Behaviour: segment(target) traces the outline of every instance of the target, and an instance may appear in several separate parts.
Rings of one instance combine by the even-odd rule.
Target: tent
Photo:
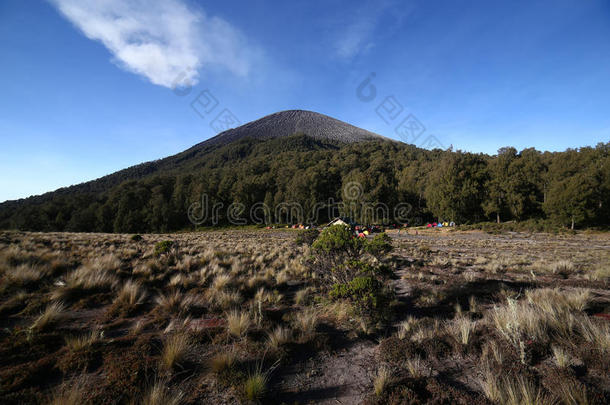
[[[340,218],[336,218],[327,225],[328,227],[336,225],[351,226],[347,222]]]

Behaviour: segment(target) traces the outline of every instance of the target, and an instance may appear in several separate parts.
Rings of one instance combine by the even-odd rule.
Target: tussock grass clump
[[[272,348],[276,349],[292,340],[292,330],[289,328],[278,326],[272,331],[268,333],[268,338],[269,344]]]
[[[560,260],[560,261],[553,263],[549,266],[549,270],[554,274],[557,274],[566,276],[574,272],[575,268],[574,264],[570,261],[566,260]]]
[[[469,299],[469,312],[473,313],[477,313],[478,311],[478,305],[476,299],[477,298],[473,295],[471,295]]]
[[[98,256],[93,259],[86,262],[82,267],[93,270],[97,272],[106,273],[111,273],[115,272],[120,269],[122,262],[114,253],[111,253]]]
[[[578,326],[579,332],[586,341],[591,343],[601,352],[605,354],[610,354],[610,326],[606,323],[603,324],[595,323],[588,317],[585,316],[578,319]]]
[[[216,276],[211,286],[214,291],[218,293],[222,292],[232,281],[233,279],[231,275],[227,274],[221,274]]]
[[[297,328],[301,333],[301,337],[306,340],[307,340],[315,336],[316,329],[318,322],[318,316],[317,311],[311,307],[297,313],[295,317],[295,324]]]
[[[187,275],[180,273],[179,274],[175,274],[171,277],[169,282],[169,286],[174,287],[178,287],[189,288],[194,282],[193,278]]]
[[[157,381],[148,389],[142,401],[142,405],[177,405],[181,403],[183,397],[183,393],[174,393],[169,390],[164,382],[160,381]]]
[[[277,285],[281,285],[285,284],[291,279],[290,274],[287,270],[283,270],[276,274],[275,279]]]
[[[535,385],[532,381],[522,376],[518,376],[514,378],[507,377],[503,378],[502,393],[503,400],[500,402],[510,405],[541,405],[552,404],[555,402],[542,393],[541,389]]]
[[[40,316],[35,320],[31,326],[31,330],[40,331],[46,330],[57,324],[61,320],[65,317],[65,309],[64,305],[60,302],[54,302],[49,304]]]
[[[178,366],[183,362],[191,347],[191,342],[189,336],[183,333],[177,333],[168,337],[164,344],[161,356],[161,367],[167,370],[170,370]]]
[[[309,288],[305,288],[300,290],[295,293],[294,301],[296,305],[302,305],[306,304],[309,298],[309,294],[310,292]]]
[[[483,376],[479,379],[479,383],[485,395],[491,402],[509,405],[540,405],[555,404],[556,402],[548,396],[544,394],[540,388],[535,385],[532,381],[520,375],[515,377],[503,377],[496,375],[488,369],[483,371]]]
[[[489,361],[489,358],[492,357],[498,365],[502,365],[504,360],[504,356],[497,342],[492,340],[487,342],[483,348],[482,357],[485,361]]]
[[[101,336],[98,331],[94,330],[87,334],[79,336],[73,337],[68,337],[64,340],[66,340],[66,345],[70,350],[74,351],[78,351],[91,346],[97,342],[101,340]]]
[[[587,318],[580,312],[587,307],[590,301],[590,292],[586,290],[564,291],[546,288],[537,290],[530,290],[526,292],[526,300],[517,301],[509,298],[507,304],[501,307],[495,307],[490,314],[492,322],[500,333],[513,344],[517,345],[527,337],[535,339],[541,342],[545,342],[552,338],[562,337],[570,340],[570,334],[576,329],[581,327],[581,319]]]
[[[570,356],[568,352],[562,348],[558,346],[552,346],[553,358],[558,367],[563,368],[565,368],[571,365],[572,361]]]
[[[586,273],[585,277],[590,280],[599,281],[603,281],[607,282],[610,281],[610,264],[601,264],[594,269],[587,273]]]
[[[108,266],[95,267],[90,265],[80,267],[66,276],[65,285],[60,287],[52,292],[51,298],[55,300],[69,300],[75,298],[88,292],[97,291],[106,291],[112,289],[117,283],[117,278],[111,274],[104,268]]]
[[[228,351],[226,352],[222,352],[215,355],[210,359],[209,364],[210,370],[215,373],[219,374],[231,369],[234,365],[236,361],[236,354],[232,351]]]
[[[230,291],[232,292],[220,291],[222,292],[212,294],[212,300],[215,305],[222,310],[226,310],[237,306],[243,302],[243,298],[238,291]]]
[[[39,282],[44,278],[45,274],[40,267],[30,264],[23,264],[6,270],[5,274],[9,283],[16,286],[26,286],[34,284]]]
[[[417,319],[412,316],[408,316],[406,320],[400,323],[397,334],[400,339],[402,339],[406,338],[407,334],[408,334],[414,330],[414,328],[417,324]]]
[[[405,362],[405,366],[409,373],[413,378],[420,378],[424,377],[427,371],[423,361],[419,356],[409,359]]]
[[[73,381],[70,385],[57,390],[55,392],[49,402],[50,405],[81,405],[85,403],[84,398],[87,390],[84,378],[80,378],[75,381]]]
[[[267,373],[264,373],[258,370],[249,375],[244,384],[244,392],[247,399],[252,401],[259,400],[263,398],[267,391],[268,376]]]
[[[573,379],[563,379],[560,384],[553,387],[554,388],[553,393],[560,399],[562,404],[587,405],[594,403],[590,399],[585,385]]]
[[[140,283],[131,280],[127,280],[123,285],[116,298],[116,303],[127,308],[132,308],[139,304],[143,302],[146,296],[146,293],[143,289]]]
[[[230,334],[235,337],[239,338],[245,335],[249,329],[252,322],[248,313],[244,311],[234,310],[227,314],[227,329]]]
[[[390,370],[386,367],[381,367],[377,372],[373,382],[374,391],[377,396],[381,396],[391,382],[391,374]]]
[[[502,389],[500,377],[496,375],[488,368],[483,371],[483,375],[478,380],[480,386],[485,396],[491,401],[495,403],[500,403],[504,396]]]
[[[188,294],[184,294],[177,290],[166,294],[162,294],[156,297],[155,301],[160,309],[166,313],[175,314],[181,314],[189,310],[194,305],[198,304],[198,299],[196,296]]]
[[[461,316],[453,320],[449,325],[448,330],[455,338],[459,342],[463,345],[468,345],[471,335],[475,331],[477,323],[465,317]]]

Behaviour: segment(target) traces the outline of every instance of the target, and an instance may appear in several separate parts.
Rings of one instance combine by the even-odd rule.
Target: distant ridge
[[[391,140],[375,133],[354,126],[323,114],[304,110],[287,110],[274,113],[232,129],[223,132],[195,146],[196,147],[212,145],[224,145],[242,138],[265,139],[285,137],[297,134],[304,134],[315,139],[347,143],[351,143],[372,140]]]

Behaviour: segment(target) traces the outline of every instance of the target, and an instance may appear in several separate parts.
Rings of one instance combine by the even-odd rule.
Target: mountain
[[[95,180],[59,189],[53,192],[16,201],[8,201],[0,204],[0,214],[2,207],[11,206],[20,201],[41,202],[53,195],[60,194],[70,194],[76,192],[101,192],[109,189],[124,181],[138,179],[158,173],[167,173],[176,169],[183,169],[217,149],[242,139],[249,139],[256,142],[273,139],[291,137],[295,135],[304,135],[316,141],[318,146],[329,147],[335,147],[356,142],[379,140],[397,142],[320,113],[302,110],[288,110],[271,114],[238,127],[227,130],[188,149],[175,155],[154,161],[142,163],[116,172]]]
[[[210,207],[217,206],[214,222],[203,222],[208,225],[233,223],[229,207],[236,202],[246,217],[263,203],[270,210],[265,216],[276,222],[290,222],[277,208],[285,203],[299,205],[307,216],[315,210],[320,215],[314,222],[323,222],[337,215],[348,215],[361,222],[405,221],[411,223],[442,219],[459,223],[501,219],[535,220],[548,219],[560,224],[592,225],[608,225],[610,221],[610,143],[562,152],[542,153],[530,148],[517,153],[515,148],[502,148],[498,156],[438,150],[426,150],[389,139],[316,112],[294,110],[275,113],[217,135],[173,156],[127,168],[95,180],[36,196],[0,204],[0,229],[16,229],[42,231],[165,232],[193,228],[192,217],[188,217],[190,207],[206,198]],[[343,201],[344,191],[368,205],[368,210],[343,212],[341,206],[319,211],[320,203]],[[380,206],[386,206],[386,217],[374,219],[370,215],[378,215]]]
[[[224,145],[245,137],[249,137],[253,139],[264,139],[284,137],[296,134],[305,134],[315,139],[345,143],[349,143],[372,140],[389,139],[325,115],[311,111],[297,110],[288,110],[271,114],[255,121],[250,122],[237,128],[227,130],[214,137],[202,142],[200,146],[220,144]]]

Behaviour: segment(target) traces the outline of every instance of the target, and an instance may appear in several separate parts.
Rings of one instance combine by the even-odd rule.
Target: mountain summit
[[[326,115],[311,111],[299,110],[288,110],[271,114],[259,119],[245,124],[239,127],[227,130],[199,144],[198,146],[221,145],[227,144],[242,138],[264,139],[277,138],[299,134],[304,134],[315,139],[335,141],[345,143],[350,143],[363,141],[388,139],[372,132],[354,126]]]

